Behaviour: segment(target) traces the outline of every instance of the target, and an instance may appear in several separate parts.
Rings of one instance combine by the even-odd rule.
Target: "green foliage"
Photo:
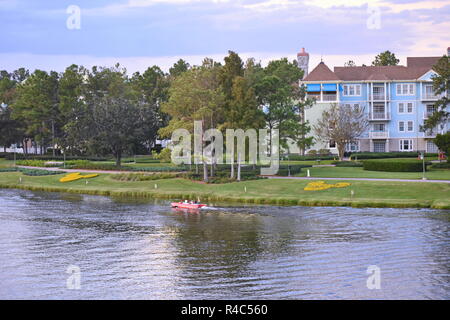
[[[363,163],[362,162],[350,161],[337,161],[332,163],[333,164],[337,167],[363,167]]]
[[[364,170],[375,171],[400,172],[419,172],[423,171],[423,162],[418,160],[399,160],[392,161],[394,160],[367,160],[363,161],[363,166]],[[426,163],[425,168],[426,169],[428,163]]]
[[[164,148],[160,153],[155,155],[154,158],[160,161],[160,162],[164,162],[169,163],[171,162],[171,150],[168,148]]]
[[[396,58],[395,54],[390,52],[388,49],[387,51],[385,51],[376,56],[374,61],[372,63],[373,66],[393,66],[398,65],[398,64],[400,60]]]
[[[359,153],[351,153],[352,160],[353,159],[363,160],[368,159],[376,159],[395,158],[418,158],[418,153],[416,152],[386,152],[382,153],[368,152],[363,152]],[[437,154],[429,153],[425,155],[428,157],[437,157]]]
[[[434,142],[439,149],[440,150],[441,150],[445,153],[447,157],[447,161],[450,162],[450,132],[446,132],[445,134],[438,134],[434,140]]]
[[[112,179],[120,181],[149,181],[156,180],[171,179],[175,178],[180,177],[180,174],[170,174],[166,173],[152,174],[126,173],[122,173],[124,174],[116,174],[111,176]]]
[[[434,163],[431,167],[431,168],[436,169],[450,169],[450,162],[443,162],[441,163]]]
[[[63,171],[52,171],[36,169],[28,169],[20,168],[19,171],[23,173],[22,174],[29,176],[42,176],[55,175],[67,173]]]

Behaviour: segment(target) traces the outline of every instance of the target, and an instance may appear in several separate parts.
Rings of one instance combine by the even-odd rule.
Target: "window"
[[[346,151],[349,152],[358,152],[359,150],[359,141],[355,141],[357,142],[347,143],[346,146]]]
[[[438,153],[439,151],[438,147],[435,144],[432,140],[427,140],[426,147],[427,154],[428,153]]]
[[[399,141],[400,143],[400,151],[413,151],[413,144],[412,140],[408,139],[403,139]]]
[[[336,142],[334,141],[329,141],[329,148],[336,148]]]
[[[375,125],[374,123],[373,128],[375,132],[385,132],[385,124],[383,123],[378,123],[376,124]]]
[[[415,84],[411,83],[412,84],[397,84],[396,89],[397,96],[398,95],[414,95],[415,93]]]
[[[360,96],[361,94],[361,85],[357,84],[353,84],[355,85],[343,85],[343,95],[346,96]]]
[[[408,121],[407,124],[407,131],[410,132],[414,131],[414,121]]]
[[[405,125],[404,121],[399,121],[398,126],[399,133],[400,132],[404,132],[405,130]]]
[[[398,113],[400,114],[409,113],[409,114],[413,113],[413,103],[411,102],[405,103],[407,102],[401,102],[399,103],[398,104]]]

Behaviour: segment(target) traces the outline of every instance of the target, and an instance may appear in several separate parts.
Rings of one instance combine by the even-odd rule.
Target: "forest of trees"
[[[176,62],[166,74],[157,66],[150,67],[142,73],[127,74],[126,69],[117,64],[113,67],[94,67],[90,69],[72,64],[62,73],[36,70],[32,73],[23,68],[10,72],[0,70],[0,145],[5,147],[14,144],[24,147],[24,153],[28,152],[26,147],[29,143],[40,148],[42,152],[63,153],[70,155],[114,155],[118,166],[124,154],[149,154],[157,139],[169,138],[175,129],[184,128],[192,132],[194,120],[203,120],[204,129],[215,128],[224,132],[228,128],[258,128],[279,129],[281,144],[285,143],[287,138],[293,138],[303,149],[313,142],[306,136],[311,127],[303,118],[305,108],[312,105],[312,101],[304,100],[306,90],[298,85],[303,74],[296,61],[290,62],[286,58],[272,61],[264,68],[252,58],[244,62],[235,52],[230,51],[223,64],[206,58],[200,66],[191,66],[183,60]]]

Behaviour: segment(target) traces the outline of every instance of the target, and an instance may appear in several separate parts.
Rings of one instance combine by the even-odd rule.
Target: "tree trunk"
[[[203,159],[203,168],[204,182],[208,182],[208,170],[206,162]]]
[[[121,166],[121,158],[122,154],[121,151],[118,151],[116,154],[116,166],[119,167]]]
[[[54,158],[55,156],[55,129],[54,120],[52,120],[52,152]]]
[[[238,160],[237,163],[238,161],[237,177],[237,181],[241,181],[241,156],[239,152],[238,156]]]
[[[339,160],[342,161],[344,160],[345,144],[339,144],[341,143],[337,144],[338,150],[338,152]]]

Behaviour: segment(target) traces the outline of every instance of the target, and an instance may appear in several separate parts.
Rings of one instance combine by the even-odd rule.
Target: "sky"
[[[357,65],[370,64],[376,54],[386,50],[393,52],[406,64],[406,56],[442,56],[450,45],[450,0],[230,0],[38,0],[0,0],[0,69],[13,70],[20,67],[35,69],[62,71],[72,63],[90,67],[94,65],[111,66],[118,62],[130,72],[143,71],[154,64],[166,71],[181,57],[192,65],[200,64],[205,56],[221,62],[229,49],[238,52],[243,59],[253,57],[264,64],[271,60],[287,57],[292,61],[303,46],[310,55],[310,70],[322,60],[331,67],[341,65],[352,59]]]

